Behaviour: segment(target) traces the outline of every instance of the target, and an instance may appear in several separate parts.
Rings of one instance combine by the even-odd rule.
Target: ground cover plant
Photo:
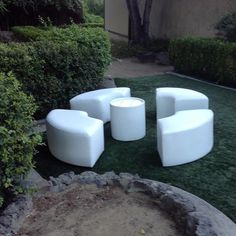
[[[124,172],[129,172],[133,174],[139,174],[141,177],[153,179],[174,185],[192,193],[204,199],[222,211],[236,222],[236,188],[235,184],[236,180],[236,146],[235,142],[236,138],[236,105],[234,101],[236,100],[236,92],[204,83],[170,75],[162,75],[160,76],[146,77],[130,79],[116,79],[117,86],[127,86],[131,88],[132,96],[143,98],[146,102],[147,133],[146,137],[140,140],[132,142],[122,142],[112,139],[110,133],[110,127],[109,123],[105,125],[105,151],[92,169],[78,167],[66,164],[57,160],[50,155],[47,146],[41,147],[38,154],[35,158],[37,162],[37,169],[39,173],[45,177],[53,176],[57,176],[62,173],[72,171],[79,173],[87,170],[91,170],[100,173],[113,170],[117,173]],[[179,87],[191,89],[204,93],[209,97],[210,107],[214,112],[215,116],[214,133],[214,148],[207,156],[195,162],[175,167],[163,168],[156,150],[156,121],[155,98],[155,87]]]

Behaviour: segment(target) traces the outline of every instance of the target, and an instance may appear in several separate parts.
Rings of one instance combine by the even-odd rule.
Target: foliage
[[[43,0],[39,1],[35,0],[0,0],[0,13],[2,13],[0,16],[0,25],[2,29],[8,29],[13,26],[18,25],[39,25],[43,18],[43,21],[48,21],[55,25],[59,25],[68,24],[72,21],[76,23],[84,22],[83,13],[83,8],[80,0],[68,0],[70,1],[62,0]]]
[[[36,110],[36,106],[32,97],[27,95],[22,91],[20,83],[16,80],[12,74],[5,75],[1,73],[0,76],[0,148],[0,167],[1,165],[0,174],[0,192],[3,196],[10,192],[14,191],[16,193],[20,191],[19,184],[19,180],[28,173],[28,172],[33,166],[32,156],[35,150],[35,146],[40,142],[40,136],[32,134],[32,116]],[[0,203],[2,203],[1,199]]]
[[[221,40],[198,38],[182,38],[171,41],[169,50],[170,57],[176,70],[188,74],[196,74],[205,76],[214,81],[224,83],[226,84],[231,83],[236,83],[236,43],[229,43]]]
[[[69,9],[77,9],[81,7],[81,3],[80,0],[71,0],[67,1],[63,0],[39,0],[41,1],[35,0],[29,0],[31,1],[25,0],[0,0],[0,5],[2,10],[1,12],[7,11],[8,7],[12,5],[15,6],[19,7],[25,10],[26,11],[30,9],[34,9],[34,10],[42,6],[42,7],[55,6],[55,7],[57,10],[61,10],[64,6],[65,7]]]
[[[88,13],[84,15],[85,23],[93,23],[104,24],[104,19],[100,16],[92,14],[88,14]]]
[[[227,40],[232,42],[236,42],[236,12],[234,12],[229,14],[228,14],[222,18],[221,19],[217,24],[216,27],[217,30],[219,30],[219,32],[223,34],[223,35]]]
[[[42,27],[26,26],[14,26],[16,27],[12,27],[11,29],[17,36],[18,37],[23,40],[27,41],[32,40],[40,40],[41,37],[45,37],[43,36],[49,34],[49,31],[46,30],[51,28]]]
[[[95,12],[90,9],[88,4],[91,4],[89,3],[94,1],[85,0],[81,0],[81,2],[83,6],[83,11],[85,23],[97,23],[104,24],[104,19],[101,15],[97,15]]]
[[[99,27],[100,28],[104,28],[104,23],[85,23],[78,25],[81,27],[86,27],[95,28]]]
[[[93,14],[99,16],[104,17],[104,0],[83,0],[84,4],[86,4],[87,9],[90,14]]]
[[[17,28],[18,32],[25,38],[30,38],[32,42],[18,44],[0,45],[0,68],[5,72],[12,70],[18,79],[22,81],[25,90],[33,95],[39,108],[36,114],[37,118],[45,116],[53,108],[67,107],[69,99],[82,92],[95,89],[102,79],[106,68],[110,62],[110,43],[106,33],[101,28],[89,28],[72,25],[72,26],[61,28],[54,27],[43,29],[28,27]]]

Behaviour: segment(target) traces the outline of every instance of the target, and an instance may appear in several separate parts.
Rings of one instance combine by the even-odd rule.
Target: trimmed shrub
[[[23,34],[24,37],[36,40],[35,42],[16,44],[10,44],[7,46],[4,44],[0,45],[0,67],[3,72],[7,72],[11,70],[22,83],[25,90],[33,95],[39,108],[36,114],[37,119],[43,117],[52,109],[57,108],[64,108],[68,106],[69,100],[72,97],[83,92],[96,89],[99,83],[102,79],[105,71],[110,62],[110,43],[106,33],[101,28],[83,28],[73,25],[66,28],[59,28],[53,27],[48,30],[42,30],[42,34]]]
[[[104,28],[104,22],[102,23],[85,23],[78,25],[81,27],[86,27],[95,28],[99,27],[100,28]]]
[[[195,74],[200,75],[218,83],[230,84],[231,83],[236,84],[236,43],[230,43],[220,40],[201,38],[182,38],[180,39],[172,40],[170,44],[169,51],[170,57],[173,64],[176,70],[182,73],[189,74]]]
[[[235,12],[228,14],[221,19],[217,24],[215,28],[216,28],[225,39],[232,42],[236,42],[236,12]]]
[[[24,41],[38,41],[44,39],[44,38],[53,37],[53,31],[57,31],[57,28],[53,27],[43,27],[25,26],[14,26],[16,27],[12,27],[11,29],[15,34],[18,38]],[[104,27],[103,23],[84,23],[76,26],[75,25],[71,25],[70,28],[77,27],[96,28],[102,28]],[[63,33],[63,29],[65,29],[69,27],[67,26],[65,27],[61,27],[59,31],[61,30],[61,34]]]
[[[39,39],[50,32],[46,29],[50,29],[51,28],[42,27],[26,26],[14,26],[16,27],[12,27],[11,29],[19,39],[26,41],[30,41],[41,40]]]
[[[11,193],[17,193],[22,191],[19,185],[20,179],[27,174],[29,170],[33,167],[32,157],[35,150],[35,146],[40,142],[40,136],[32,134],[32,116],[36,110],[36,106],[32,97],[25,94],[21,89],[20,83],[10,74],[6,75],[1,73],[0,76],[0,148],[0,167],[1,165],[0,174],[0,194],[2,198],[6,197]]]
[[[104,24],[104,19],[102,17],[92,14],[85,14],[84,19],[85,17],[85,23],[91,23]]]

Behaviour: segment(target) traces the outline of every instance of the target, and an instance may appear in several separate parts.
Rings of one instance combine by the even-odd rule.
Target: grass
[[[138,173],[141,177],[153,179],[174,185],[192,193],[204,199],[222,211],[236,222],[236,102],[236,92],[215,86],[170,75],[164,75],[129,79],[116,79],[117,86],[126,86],[131,88],[132,96],[143,98],[146,102],[147,132],[146,137],[140,140],[132,142],[120,142],[112,139],[110,135],[110,128],[109,124],[105,124],[105,150],[95,166],[91,170],[100,173],[113,170],[117,173],[123,172]],[[187,164],[175,167],[163,168],[156,150],[156,122],[155,99],[155,87],[180,87],[192,89],[199,91],[205,94],[209,97],[210,107],[215,113],[214,136],[214,148],[207,156],[197,161]],[[37,164],[37,169],[41,175],[45,177],[58,175],[65,172],[72,171],[79,173],[88,169],[73,166],[62,163],[51,156],[46,146],[40,148],[40,153],[36,156]]]

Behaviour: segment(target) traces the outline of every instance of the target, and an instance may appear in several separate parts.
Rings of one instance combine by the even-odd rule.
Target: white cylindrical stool
[[[140,139],[144,137],[146,133],[146,129],[145,106],[145,101],[142,99],[134,97],[129,97],[125,98],[119,98],[115,99],[110,102],[111,122],[111,133],[113,138],[117,140],[124,141],[131,141]]]

